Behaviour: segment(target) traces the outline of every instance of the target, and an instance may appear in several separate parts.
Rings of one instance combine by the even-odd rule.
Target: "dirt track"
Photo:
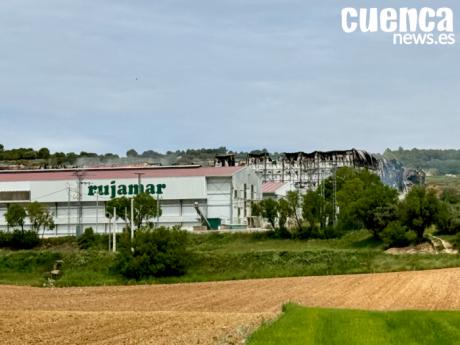
[[[169,285],[51,289],[9,286],[0,286],[0,344],[7,344],[121,344],[211,344],[240,343],[246,334],[264,320],[272,318],[278,314],[283,303],[292,301],[311,306],[387,310],[410,309],[460,310],[460,268],[429,271],[356,275],[270,279]]]

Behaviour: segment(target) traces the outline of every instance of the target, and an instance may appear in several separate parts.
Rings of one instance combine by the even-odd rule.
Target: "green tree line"
[[[387,246],[400,245],[423,241],[426,229],[432,226],[437,227],[438,231],[450,234],[458,233],[460,229],[460,196],[454,190],[446,190],[439,194],[435,190],[424,187],[414,187],[401,201],[397,191],[383,184],[377,175],[366,170],[359,170],[348,168],[339,168],[336,173],[336,178],[331,177],[325,180],[316,191],[310,191],[303,196],[294,191],[288,192],[285,198],[278,200],[266,199],[252,205],[253,215],[264,217],[277,236],[289,238],[327,238],[338,237],[348,231],[360,229],[367,229],[378,239],[384,241]]]
[[[46,147],[36,150],[32,148],[18,148],[6,149],[0,143],[0,160],[9,164],[27,164],[31,165],[34,163],[44,167],[51,167],[72,166],[77,164],[79,158],[85,158],[101,162],[107,162],[116,159],[135,159],[151,161],[151,162],[165,164],[207,164],[214,161],[215,156],[228,153],[235,154],[237,160],[245,159],[248,153],[254,153],[269,152],[265,149],[245,152],[230,151],[227,147],[223,146],[216,148],[187,149],[183,150],[167,151],[163,153],[153,150],[146,150],[140,153],[134,149],[128,149],[124,157],[117,154],[111,153],[99,154],[92,152],[81,151],[80,153],[70,152],[66,153],[62,152],[52,152]]]
[[[390,159],[396,159],[402,162],[404,166],[411,168],[420,168],[426,170],[430,170],[435,173],[442,174],[460,174],[460,150],[451,149],[447,150],[425,149],[418,149],[414,148],[410,150],[401,147],[397,150],[393,150],[387,149],[384,153],[384,157]]]

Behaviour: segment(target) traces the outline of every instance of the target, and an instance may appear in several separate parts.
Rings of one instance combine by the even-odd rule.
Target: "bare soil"
[[[280,311],[283,304],[290,301],[309,306],[382,310],[418,309],[433,310],[460,310],[460,268],[437,270],[374,274],[267,279],[185,284],[73,288],[39,288],[15,286],[0,286],[0,343],[16,345],[23,344],[228,344],[241,344],[249,333],[264,321],[274,318]]]
[[[412,245],[407,247],[394,248],[390,248],[385,251],[385,253],[394,255],[405,254],[452,254],[458,254],[458,250],[454,249],[452,244],[438,237],[434,236],[429,236],[430,242],[427,242],[416,245]]]

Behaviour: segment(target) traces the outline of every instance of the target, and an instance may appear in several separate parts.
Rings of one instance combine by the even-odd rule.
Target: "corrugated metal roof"
[[[288,182],[274,181],[270,181],[262,184],[262,193],[274,193],[280,188],[286,185],[287,183]]]
[[[77,173],[82,174],[84,179],[106,179],[129,178],[137,178],[139,172],[142,178],[157,177],[196,177],[200,176],[211,177],[228,177],[245,168],[240,166],[234,167],[211,167],[189,166],[179,166],[175,167],[159,167],[125,168],[106,168],[72,169],[40,170],[32,170],[0,171],[0,182],[20,181],[61,180],[75,179]]]

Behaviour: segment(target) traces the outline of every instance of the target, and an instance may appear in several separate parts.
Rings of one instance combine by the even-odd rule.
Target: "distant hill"
[[[199,164],[205,166],[213,164],[215,156],[230,153],[235,154],[236,161],[245,159],[248,153],[268,153],[273,157],[277,157],[280,153],[270,153],[265,149],[246,152],[231,151],[224,146],[216,148],[206,148],[169,151],[163,153],[152,150],[140,152],[130,148],[123,157],[112,153],[99,154],[91,152],[69,153],[59,152],[52,153],[48,148],[42,148],[38,150],[31,148],[18,148],[6,149],[0,143],[0,169],[10,168],[29,169],[48,168],[125,165],[147,164],[156,165],[166,165]],[[433,174],[460,174],[460,150],[405,149],[400,148],[396,150],[386,149],[383,156],[390,160],[395,159],[401,162],[406,168],[421,168]]]
[[[57,152],[51,153],[48,148],[42,148],[38,150],[31,148],[18,148],[6,149],[0,143],[0,169],[14,168],[21,169],[57,168],[95,166],[126,165],[148,164],[155,165],[173,165],[196,164],[205,166],[214,164],[215,156],[230,153],[234,153],[237,160],[245,159],[249,152],[233,152],[225,147],[178,150],[174,151],[168,151],[165,153],[149,150],[139,153],[133,149],[128,150],[125,156],[121,156],[111,153],[99,154],[91,152],[83,152],[77,153],[71,152],[67,153],[61,152]],[[251,151],[251,153],[258,152],[268,152],[264,149],[260,150]]]
[[[401,148],[397,150],[386,149],[384,153],[384,157],[390,159],[396,159],[402,162],[404,166],[411,168],[421,168],[428,172],[441,175],[448,174],[460,174],[460,150],[451,149],[447,150],[425,149],[418,149],[414,148],[410,150]]]

